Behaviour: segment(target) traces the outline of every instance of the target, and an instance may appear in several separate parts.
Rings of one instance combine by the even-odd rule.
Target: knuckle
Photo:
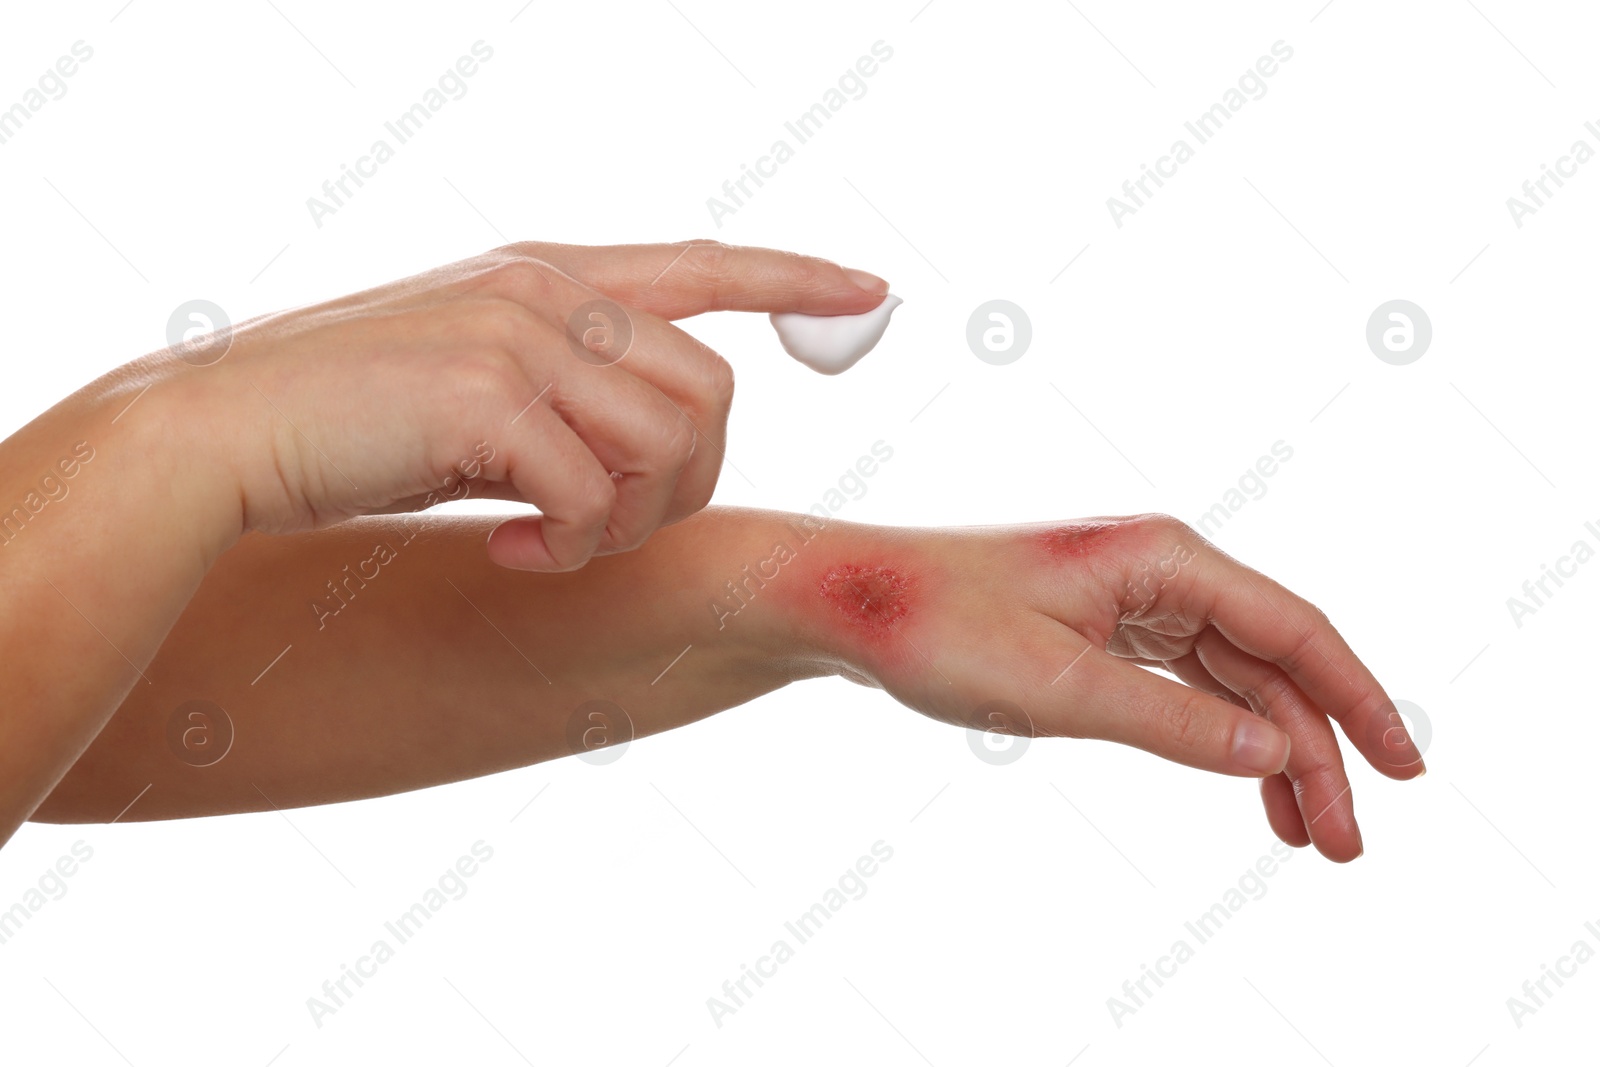
[[[590,526],[602,525],[613,510],[617,496],[615,482],[607,475],[597,472],[593,477],[586,478],[576,487],[568,504],[577,522]]]
[[[536,300],[552,294],[554,283],[551,273],[553,268],[530,255],[515,252],[496,256],[494,262],[481,275],[483,286],[491,293],[514,300]]]
[[[540,249],[544,247],[540,242],[530,241],[515,241],[492,248],[486,255],[491,258],[500,259],[521,257],[526,258],[536,258],[540,253]]]
[[[639,519],[627,522],[608,522],[605,533],[610,539],[612,549],[619,551],[630,551],[643,545],[655,530]]]
[[[1193,532],[1186,523],[1169,514],[1163,513],[1150,513],[1140,517],[1142,525],[1154,532],[1167,535],[1192,535]]]
[[[1171,571],[1193,560],[1207,549],[1209,544],[1187,523],[1170,515],[1162,513],[1148,513],[1133,517],[1124,528],[1128,531],[1124,544],[1129,552],[1146,561],[1147,566],[1159,568],[1163,580],[1176,576]]]
[[[1252,679],[1243,689],[1243,696],[1252,707],[1263,709],[1279,706],[1297,696],[1294,687],[1287,676],[1275,668],[1261,672],[1260,676]]]
[[[1319,659],[1324,656],[1318,645],[1316,629],[1308,627],[1298,633],[1294,643],[1283,658],[1278,662],[1291,673],[1302,674]]]
[[[792,287],[815,287],[830,286],[841,281],[841,267],[834,262],[786,250],[781,252],[771,261],[778,280]]]
[[[494,346],[481,346],[456,354],[440,368],[456,395],[476,401],[489,400],[503,400],[512,395],[523,375],[501,349]]]
[[[1298,788],[1321,788],[1329,797],[1349,796],[1349,783],[1344,773],[1342,763],[1331,759],[1321,752],[1301,753],[1293,761],[1295,765],[1290,777]]]
[[[1172,540],[1174,527],[1178,522],[1169,515],[1158,513],[1141,513],[1120,518],[1112,521],[1107,544],[1119,553],[1129,558],[1144,558]]]
[[[725,277],[729,269],[732,247],[719,240],[711,239],[691,241],[684,254],[685,263],[697,274],[707,280],[714,281]]]
[[[686,257],[693,259],[696,265],[712,265],[725,262],[726,256],[732,247],[719,239],[703,237],[689,240],[686,244]]]
[[[525,348],[529,339],[543,329],[544,322],[518,302],[503,298],[491,298],[472,302],[463,307],[463,333],[476,339],[480,345],[497,353],[514,353]]]

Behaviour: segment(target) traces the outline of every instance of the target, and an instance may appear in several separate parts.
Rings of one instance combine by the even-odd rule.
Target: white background
[[[8,345],[0,422],[7,433],[101,371],[162,345],[171,309],[202,296],[238,318],[335,296],[522,238],[602,243],[708,237],[803,250],[886,275],[906,301],[880,349],[843,378],[817,377],[785,358],[762,317],[714,316],[688,326],[730,358],[741,381],[719,502],[805,510],[880,438],[895,453],[841,517],[877,523],[968,524],[1166,510],[1193,523],[1280,439],[1294,454],[1213,540],[1321,605],[1394,694],[1423,708],[1431,727],[1427,778],[1394,784],[1349,756],[1367,855],[1343,868],[1302,850],[1136,1013],[1116,1023],[1106,1004],[1233,886],[1273,844],[1251,782],[1208,776],[1109,744],[1041,740],[1005,767],[976,759],[966,736],[843,681],[808,682],[692,727],[634,744],[609,767],[571,759],[421,793],[328,808],[163,824],[25,828],[0,854],[0,909],[17,902],[78,839],[94,855],[0,952],[6,1062],[213,1064],[435,1062],[1034,1064],[1189,1062],[1508,1064],[1589,1059],[1600,963],[1587,965],[1519,1028],[1505,1003],[1600,921],[1590,819],[1596,726],[1588,682],[1600,565],[1583,568],[1519,628],[1505,602],[1600,519],[1593,483],[1593,254],[1600,162],[1587,166],[1519,229],[1505,202],[1600,119],[1594,15],[1582,5],[1352,0],[1229,4],[728,2],[366,4],[103,2],[9,7],[0,39],[0,106],[10,106],[78,39],[95,54],[0,152]],[[480,839],[495,850],[469,888],[320,1028],[306,1003]],[[316,227],[305,203],[481,38],[494,57],[345,207]],[[855,900],[720,1029],[705,1006],[880,838],[895,851]],[[1281,39],[1294,57],[1145,207],[1116,227],[1105,203]],[[717,228],[705,203],[881,39],[894,58],[744,206]],[[1395,297],[1417,302],[1433,320],[1432,348],[1407,367],[1378,361],[1363,337],[1372,309]],[[971,310],[997,297],[1027,309],[1033,346],[1008,367],[980,362],[964,341]]]

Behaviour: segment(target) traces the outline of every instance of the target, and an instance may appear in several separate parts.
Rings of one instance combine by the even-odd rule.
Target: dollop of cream
[[[890,292],[876,308],[858,315],[817,316],[791,312],[775,313],[768,316],[785,350],[797,361],[819,373],[833,375],[847,370],[874,348],[886,330],[893,311],[904,301]]]

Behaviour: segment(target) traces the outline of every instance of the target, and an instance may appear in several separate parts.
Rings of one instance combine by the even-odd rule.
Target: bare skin
[[[1331,720],[1383,774],[1408,779],[1423,767],[1381,687],[1317,610],[1169,519],[1149,516],[1032,527],[898,531],[704,507],[716,482],[733,379],[726,362],[668,321],[716,309],[856,314],[882,301],[882,280],[788,253],[693,242],[668,246],[515,245],[357,295],[242,323],[220,363],[184,347],[150,354],[81,389],[0,444],[0,713],[0,843],[28,818],[57,821],[166,818],[350,800],[488,773],[571,753],[595,701],[609,701],[641,736],[698,719],[799,679],[833,672],[878,688],[933,718],[982,729],[1115,740],[1215,773],[1261,778],[1270,824],[1283,839],[1347,861],[1362,847]],[[199,699],[224,709],[237,734],[221,760],[197,768],[185,717],[173,742],[173,715]],[[474,495],[531,502],[540,516],[465,520],[407,514],[469,488]],[[625,348],[607,347],[620,322],[633,337]],[[1165,666],[1188,686],[1144,668]]]
[[[853,315],[880,304],[888,284],[870,275],[791,253],[699,242],[605,248],[523,243],[316,306],[261,316],[235,327],[225,353],[197,341],[136,359],[69,396],[0,444],[0,645],[5,651],[0,717],[0,844],[34,812],[135,686],[154,686],[144,669],[213,564],[248,532],[290,534],[323,528],[358,515],[414,510],[451,477],[482,478],[481,495],[529,502],[541,513],[498,523],[487,543],[488,556],[500,567],[551,572],[574,570],[595,555],[635,548],[656,529],[704,507],[717,481],[734,378],[726,361],[668,320],[720,309]],[[611,345],[623,326],[632,341]]]
[[[1362,850],[1348,784],[1328,720],[1338,720],[1375,768],[1398,779],[1422,772],[1410,742],[1379,728],[1388,703],[1381,688],[1311,605],[1227,558],[1173,519],[1151,516],[1096,521],[1093,539],[1059,550],[1076,526],[920,530],[877,528],[767,512],[713,508],[659,532],[640,550],[596,559],[574,574],[511,573],[490,563],[481,546],[497,519],[424,517],[359,519],[310,535],[246,538],[217,563],[127,701],[34,817],[45,821],[107,821],[144,793],[122,820],[170,818],[346,801],[492,773],[580,751],[594,708],[604,708],[610,743],[683,725],[803,678],[842,673],[939,720],[984,730],[1116,740],[1207,771],[1262,778],[1269,820],[1282,839],[1348,861]],[[196,768],[175,755],[167,731],[176,709],[199,698],[225,709],[236,735],[219,762]],[[324,584],[389,545],[388,562],[366,567],[333,598]],[[1240,731],[1259,730],[1264,751],[1242,759],[1233,744]],[[1169,665],[1191,689],[1136,664]],[[258,681],[263,666],[287,645],[291,650]]]

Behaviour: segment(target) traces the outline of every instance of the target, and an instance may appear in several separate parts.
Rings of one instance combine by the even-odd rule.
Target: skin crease
[[[1168,714],[1191,691],[1090,646],[1083,631],[1116,631],[1120,581],[1099,576],[1134,564],[1172,539],[1173,521],[1156,516],[1126,520],[1098,558],[1074,566],[1064,587],[1061,561],[1039,558],[1036,528],[892,529],[831,522],[802,544],[794,536],[796,516],[715,507],[660,531],[638,550],[595,559],[576,573],[539,574],[498,569],[482,551],[493,517],[368,518],[289,537],[248,536],[214,566],[132,693],[34,816],[45,821],[106,821],[144,793],[120,821],[264,810],[376,796],[485,774],[571,754],[571,718],[587,702],[606,699],[625,709],[639,737],[680,726],[801,679],[838,674],[877,688],[937,720],[985,730],[984,708],[1015,707],[1035,735],[1113,739],[1214,771],[1251,776],[1229,762],[1225,721],[1255,717],[1222,699],[1176,730]],[[1289,768],[1304,779],[1267,804],[1270,823],[1290,843],[1305,844],[1308,805],[1328,808],[1310,835],[1323,853],[1343,861],[1360,853],[1360,840],[1336,746],[1317,753],[1316,712],[1272,697],[1270,710],[1314,757],[1333,761],[1325,774]],[[166,733],[175,709],[200,695],[225,709],[236,727],[233,750],[213,766],[195,768],[174,757]],[[707,607],[739,561],[764,559],[784,538],[799,545],[795,556],[722,628]],[[308,603],[345,564],[370,557],[375,543],[397,544],[395,557],[333,617],[320,624]],[[1164,588],[1163,619],[1210,600],[1200,565],[1219,566],[1222,593],[1234,587],[1221,554],[1196,561],[1193,584]],[[1331,630],[1312,635],[1357,687],[1345,699],[1357,706],[1382,693]],[[890,596],[875,599],[864,635],[857,593],[841,601],[837,583],[865,578]],[[1295,634],[1264,630],[1247,636],[1287,650],[1299,643]],[[263,651],[293,642],[293,650],[260,681]],[[1275,601],[1286,616],[1305,610],[1285,592]],[[1216,618],[1232,622],[1238,611],[1218,601]],[[1240,677],[1237,665],[1215,658],[1220,674]],[[1393,778],[1413,777],[1417,770],[1378,767]]]

